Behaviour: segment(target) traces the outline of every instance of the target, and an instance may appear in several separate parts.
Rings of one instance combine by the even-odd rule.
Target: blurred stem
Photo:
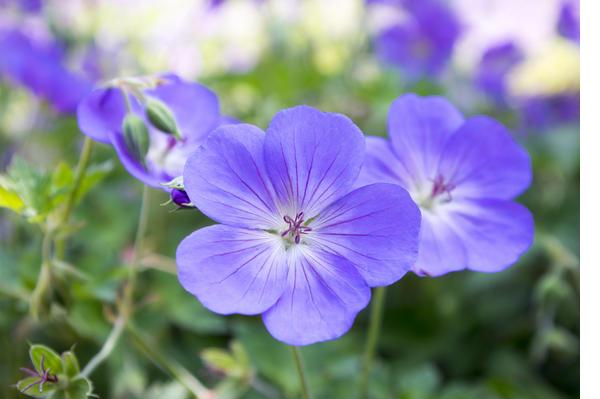
[[[373,298],[366,345],[364,354],[362,374],[360,384],[360,397],[366,399],[369,397],[369,383],[370,375],[379,337],[382,322],[385,297],[385,287],[377,287],[374,291],[374,296]]]
[[[310,399],[310,396],[308,386],[305,375],[304,369],[304,365],[302,357],[299,349],[295,346],[290,346],[293,356],[295,365],[297,370],[298,376],[301,386],[303,399]]]
[[[99,352],[92,358],[81,372],[81,376],[87,377],[105,360],[109,357],[119,340],[133,312],[133,294],[138,270],[143,248],[143,243],[147,228],[149,216],[149,210],[150,192],[148,186],[144,185],[140,213],[134,246],[134,252],[127,279],[123,292],[123,297],[118,306],[119,314],[110,333]]]
[[[76,169],[73,186],[66,203],[65,210],[59,222],[59,226],[63,226],[68,223],[71,213],[76,202],[80,187],[88,167],[92,152],[93,142],[91,138],[87,137],[86,136]],[[61,237],[56,240],[55,247],[56,245],[56,255],[58,259],[64,259],[65,243],[64,237]]]
[[[86,365],[80,374],[83,377],[88,377],[103,361],[109,357],[123,332],[125,324],[125,321],[123,317],[119,317],[115,322],[111,331],[101,349]]]
[[[40,320],[41,310],[44,305],[45,305],[51,282],[52,243],[53,239],[53,233],[47,228],[44,234],[42,245],[42,260],[40,273],[35,287],[31,295],[30,302],[30,310],[32,317],[36,320]]]
[[[212,392],[205,387],[200,381],[183,366],[173,359],[166,356],[158,350],[159,346],[148,341],[132,323],[127,326],[128,331],[136,344],[147,357],[182,385],[197,398],[213,398]]]

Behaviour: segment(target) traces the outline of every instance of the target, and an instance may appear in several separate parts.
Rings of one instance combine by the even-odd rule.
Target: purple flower
[[[532,244],[534,228],[532,216],[526,208],[512,200],[529,186],[531,179],[531,165],[528,153],[514,141],[508,130],[495,120],[481,115],[466,120],[446,99],[435,97],[420,97],[410,94],[398,98],[391,106],[388,119],[390,141],[375,137],[367,138],[367,154],[360,180],[361,184],[384,182],[400,184],[408,190],[423,214],[418,259],[412,271],[420,275],[438,276],[453,271],[467,269],[484,272],[497,272],[512,264]]]
[[[262,319],[272,336],[291,345],[304,345],[337,338],[349,330],[357,313],[367,305],[370,297],[369,287],[392,284],[409,271],[416,258],[420,218],[418,209],[406,191],[397,185],[375,184],[352,190],[364,158],[364,137],[359,129],[344,115],[321,112],[306,105],[278,112],[265,133],[254,126],[243,124],[220,127],[207,140],[187,161],[183,175],[185,188],[192,201],[203,213],[220,223],[194,232],[183,240],[176,251],[180,284],[210,310],[222,314],[262,314]]]
[[[458,20],[451,10],[440,1],[432,0],[397,0],[392,2],[388,0],[387,3],[403,9],[406,13],[406,18],[381,32],[375,39],[375,49],[379,58],[384,62],[400,68],[406,72],[409,77],[416,79],[426,76],[435,76],[442,72],[450,59],[454,45],[460,33],[460,28]]]
[[[490,48],[484,54],[479,64],[475,78],[475,84],[493,100],[498,104],[505,104],[507,97],[506,78],[513,67],[522,61],[524,57],[523,53],[514,43],[509,41]]]
[[[123,165],[131,175],[150,186],[159,187],[182,174],[185,161],[213,129],[222,123],[218,99],[214,93],[202,85],[185,81],[171,74],[157,76],[116,79],[107,86],[95,89],[80,103],[77,113],[79,126],[82,132],[96,141],[113,145]],[[181,137],[159,130],[148,118],[146,110],[149,103],[157,101],[166,106],[171,113]],[[128,113],[137,116],[147,128],[145,145],[137,143],[142,149],[140,154],[128,139],[123,128],[125,118]]]
[[[13,4],[17,5],[23,12],[35,14],[39,13],[43,7],[42,0],[20,0],[16,1],[12,0],[0,0],[0,7],[4,7],[9,6]]]
[[[558,30],[561,35],[575,42],[579,43],[580,39],[580,33],[579,0],[567,0],[563,2],[559,16],[558,25]]]
[[[572,93],[559,93],[552,96],[543,96],[529,97],[521,100],[520,105],[520,123],[524,126],[531,129],[541,130],[551,128],[566,123],[579,121],[580,112],[580,96],[578,92]]]
[[[78,103],[92,88],[92,84],[88,79],[69,70],[64,64],[65,55],[62,46],[58,42],[39,43],[18,30],[0,31],[0,76],[4,76],[13,82],[27,88],[36,95],[48,101],[58,111],[62,113],[74,113]]]

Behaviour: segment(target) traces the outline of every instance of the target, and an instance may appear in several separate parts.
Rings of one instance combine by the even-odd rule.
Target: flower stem
[[[133,294],[138,270],[143,248],[143,242],[146,232],[149,215],[149,208],[150,195],[148,186],[144,185],[140,213],[134,246],[134,252],[133,259],[130,265],[127,280],[123,292],[123,297],[119,304],[119,315],[116,320],[110,333],[101,349],[88,363],[81,372],[81,376],[87,377],[105,360],[110,356],[122,334],[133,312]]]
[[[93,144],[93,140],[86,136],[82,149],[78,163],[76,167],[73,187],[66,202],[65,209],[58,225],[63,226],[68,222],[79,193],[80,187],[88,167],[91,156]],[[58,237],[55,244],[56,248],[56,255],[58,259],[62,259],[64,257],[65,243],[64,238]]]
[[[383,315],[385,296],[385,287],[377,287],[374,291],[374,295],[373,299],[366,344],[363,361],[363,367],[360,385],[360,397],[366,399],[369,397],[369,380],[380,331]]]
[[[303,399],[310,399],[310,395],[306,378],[305,376],[303,360],[300,352],[297,346],[290,346],[293,356],[299,379],[301,386]]]
[[[109,357],[123,332],[125,324],[125,321],[123,317],[119,317],[115,322],[111,331],[109,335],[103,345],[101,349],[86,365],[80,374],[83,377],[88,377],[103,361]]]
[[[128,331],[136,344],[146,356],[182,385],[197,398],[213,398],[212,392],[209,390],[183,366],[176,361],[164,355],[158,350],[159,346],[148,342],[139,330],[131,322],[127,327]]]
[[[53,234],[47,227],[42,242],[42,260],[40,273],[37,280],[36,285],[30,297],[30,311],[34,320],[39,320],[42,312],[42,308],[46,303],[47,296],[51,283],[52,244],[53,238]]]

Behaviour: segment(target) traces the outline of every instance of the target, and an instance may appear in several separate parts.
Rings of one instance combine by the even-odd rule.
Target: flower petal
[[[342,256],[350,261],[370,286],[391,285],[410,270],[417,258],[420,221],[420,211],[406,190],[397,185],[380,183],[362,187],[351,192],[324,209],[311,226],[314,231],[306,235],[307,243],[321,246],[326,250]]]
[[[440,97],[422,97],[412,94],[408,94],[400,97],[393,102],[388,115],[388,129],[393,149],[403,165],[413,176],[416,181],[420,182],[430,179],[434,179],[437,172],[438,165],[443,148],[448,140],[463,122],[463,118],[459,111],[448,101]]]
[[[264,132],[251,125],[240,124],[222,126],[214,131],[200,148],[191,155],[185,165],[183,174],[185,188],[192,202],[205,214],[218,222],[234,226],[258,229],[269,229],[283,223],[279,218],[273,189],[265,171],[263,153]]]
[[[446,220],[442,215],[434,215],[427,211],[422,211],[422,221],[420,234],[419,253],[417,261],[413,267],[413,271],[417,274],[423,276],[439,276],[453,271],[464,270],[467,266],[467,254],[461,238],[457,234],[453,229],[451,221]]]
[[[467,254],[467,267],[472,270],[483,272],[496,272],[502,270],[517,261],[520,255],[524,253],[532,244],[534,235],[534,224],[532,215],[527,208],[515,202],[495,199],[485,199],[481,200],[472,200],[454,201],[449,210],[454,230],[460,237]]]
[[[338,338],[350,329],[357,313],[367,305],[370,297],[370,290],[356,269],[344,258],[325,252],[294,248],[297,252],[288,257],[289,270],[286,290],[274,306],[262,315],[266,327],[273,337],[290,345],[306,345],[322,341]]]
[[[444,150],[439,170],[441,174],[457,187],[452,193],[453,197],[485,198],[512,199],[526,189],[530,184],[532,178],[530,157],[523,147],[517,144],[508,131],[503,125],[491,118],[482,116],[469,119],[465,123],[448,142]]]
[[[280,200],[290,213],[302,211],[310,218],[330,203],[350,190],[358,175],[364,158],[364,138],[361,132],[350,119],[340,114],[326,113],[307,106],[298,106],[278,113],[273,119],[266,133],[264,154],[269,176]]]
[[[163,101],[172,111],[175,117],[178,126],[184,138],[198,142],[204,139],[211,131],[219,125],[221,118],[218,99],[214,92],[200,84],[196,83],[187,82],[173,75],[167,75],[163,77],[167,82],[159,85],[154,89],[146,91],[146,94],[157,98]]]
[[[97,141],[108,144],[110,143],[110,132],[116,132],[121,130],[122,121],[125,115],[126,109],[123,96],[119,89],[113,88],[100,88],[94,90],[82,100],[77,109],[77,115],[78,125],[81,131],[88,136]]]
[[[370,184],[377,183],[387,183],[398,184],[408,189],[411,185],[412,179],[410,175],[393,150],[389,141],[380,137],[370,136],[366,136],[366,154],[363,166],[356,183],[354,187],[359,187]]]
[[[172,179],[172,177],[160,174],[146,168],[128,149],[123,134],[119,131],[111,131],[109,134],[109,138],[111,143],[114,147],[119,159],[125,168],[131,175],[145,184],[155,188],[163,188],[160,183],[165,183]]]
[[[285,250],[279,237],[265,232],[220,225],[215,225],[198,230],[187,237],[179,245],[176,256],[177,261],[179,281],[186,290],[196,296],[203,305],[212,311],[222,314],[240,313],[245,314],[259,314],[270,308],[279,298],[286,287],[287,273]]]

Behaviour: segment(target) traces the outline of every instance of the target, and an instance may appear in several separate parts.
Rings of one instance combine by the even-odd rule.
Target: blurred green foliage
[[[434,279],[407,276],[387,290],[385,317],[373,375],[371,394],[373,398],[424,399],[562,399],[579,397],[579,268],[579,126],[568,126],[552,131],[517,137],[532,153],[535,183],[521,199],[535,214],[536,243],[516,265],[498,274],[455,273]],[[50,222],[61,211],[73,183],[74,170],[83,138],[72,119],[56,117],[44,109],[47,116],[17,138],[5,131],[0,134],[2,163],[12,158],[0,181],[0,271],[0,398],[24,398],[13,385],[25,376],[18,367],[29,367],[29,342],[44,343],[58,352],[73,348],[82,366],[97,352],[109,333],[116,300],[126,274],[134,238],[142,186],[119,166],[110,167],[116,158],[111,149],[97,144],[69,226],[61,233],[67,238],[64,259],[55,269],[45,318],[37,322],[29,316],[28,304],[42,265],[42,237]],[[289,349],[269,336],[258,317],[220,316],[210,313],[180,287],[174,274],[174,251],[182,237],[212,222],[196,211],[176,211],[159,205],[168,199],[164,192],[152,191],[150,223],[136,294],[135,326],[150,344],[135,334],[125,333],[111,357],[93,373],[94,393],[103,398],[190,398],[186,389],[171,377],[165,358],[174,359],[223,398],[290,398],[299,396],[300,388]],[[358,45],[353,62],[336,75],[323,74],[309,61],[311,48],[294,51],[276,45],[249,73],[212,76],[202,82],[218,92],[225,113],[263,128],[278,109],[304,103],[351,116],[366,134],[385,135],[387,108],[393,99],[408,90],[454,96],[437,83],[425,82],[410,85],[394,70],[366,78],[359,72],[369,50]],[[369,310],[360,313],[351,332],[340,339],[303,348],[310,386],[316,398],[355,398]],[[1,101],[7,103],[22,94],[4,87]],[[148,356],[148,346],[162,352],[159,357]],[[47,364],[61,358],[55,353],[46,357]],[[510,123],[510,114],[501,117]]]

